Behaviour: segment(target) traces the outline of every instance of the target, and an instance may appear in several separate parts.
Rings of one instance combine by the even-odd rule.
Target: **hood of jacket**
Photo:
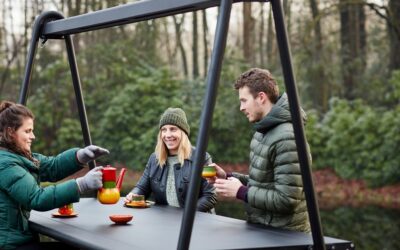
[[[265,133],[276,126],[283,123],[292,122],[287,94],[283,93],[279,98],[276,104],[273,106],[268,114],[258,122],[254,123],[254,128],[257,132],[264,133]],[[299,109],[301,110],[301,114],[304,124],[306,121],[306,115],[303,109]]]

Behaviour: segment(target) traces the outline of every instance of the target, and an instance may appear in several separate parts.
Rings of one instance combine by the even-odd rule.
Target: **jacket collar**
[[[289,104],[287,94],[283,93],[279,98],[276,104],[273,106],[268,114],[258,122],[254,123],[254,128],[257,132],[264,133],[265,133],[276,126],[283,123],[292,122],[292,121]],[[306,120],[306,115],[303,109],[301,109],[301,113],[304,123]]]
[[[0,148],[0,155],[3,155],[9,157],[15,161],[18,165],[22,165],[21,166],[31,170],[38,170],[38,167],[31,161],[25,157],[14,153],[5,148]]]

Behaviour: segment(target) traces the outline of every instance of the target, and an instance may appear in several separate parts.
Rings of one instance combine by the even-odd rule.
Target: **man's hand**
[[[90,145],[86,147],[78,150],[76,154],[77,160],[82,164],[86,164],[91,161],[92,161],[101,156],[109,154],[109,151],[106,149],[99,147],[95,145]]]
[[[226,197],[231,197],[236,198],[237,193],[239,189],[243,184],[240,181],[240,180],[234,177],[230,177],[227,179],[216,179],[214,185],[215,189],[216,187],[216,192],[220,195]]]
[[[206,178],[209,183],[211,184],[215,183],[215,182],[217,178],[226,179],[227,174],[226,173],[222,168],[215,163],[212,163],[207,166],[213,166],[215,168],[216,172],[216,177]]]

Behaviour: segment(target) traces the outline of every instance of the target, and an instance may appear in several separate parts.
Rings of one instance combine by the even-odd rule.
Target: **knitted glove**
[[[80,194],[82,194],[89,190],[93,190],[98,189],[102,187],[102,171],[103,167],[95,167],[86,174],[85,176],[77,178],[76,180],[79,190]]]
[[[86,164],[89,162],[94,160],[99,157],[103,155],[109,154],[109,151],[106,149],[99,147],[95,145],[90,145],[86,147],[78,150],[76,154],[77,160],[82,164]]]

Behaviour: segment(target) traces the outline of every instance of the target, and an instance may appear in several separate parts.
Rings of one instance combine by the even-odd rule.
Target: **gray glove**
[[[85,176],[77,178],[76,180],[79,190],[80,194],[84,193],[89,190],[95,190],[100,188],[103,186],[102,181],[102,171],[103,167],[95,167],[86,174]]]
[[[78,161],[82,164],[86,164],[89,162],[94,160],[99,157],[103,155],[109,154],[109,151],[106,149],[99,147],[95,145],[90,145],[86,147],[78,150],[76,154],[77,158]]]

